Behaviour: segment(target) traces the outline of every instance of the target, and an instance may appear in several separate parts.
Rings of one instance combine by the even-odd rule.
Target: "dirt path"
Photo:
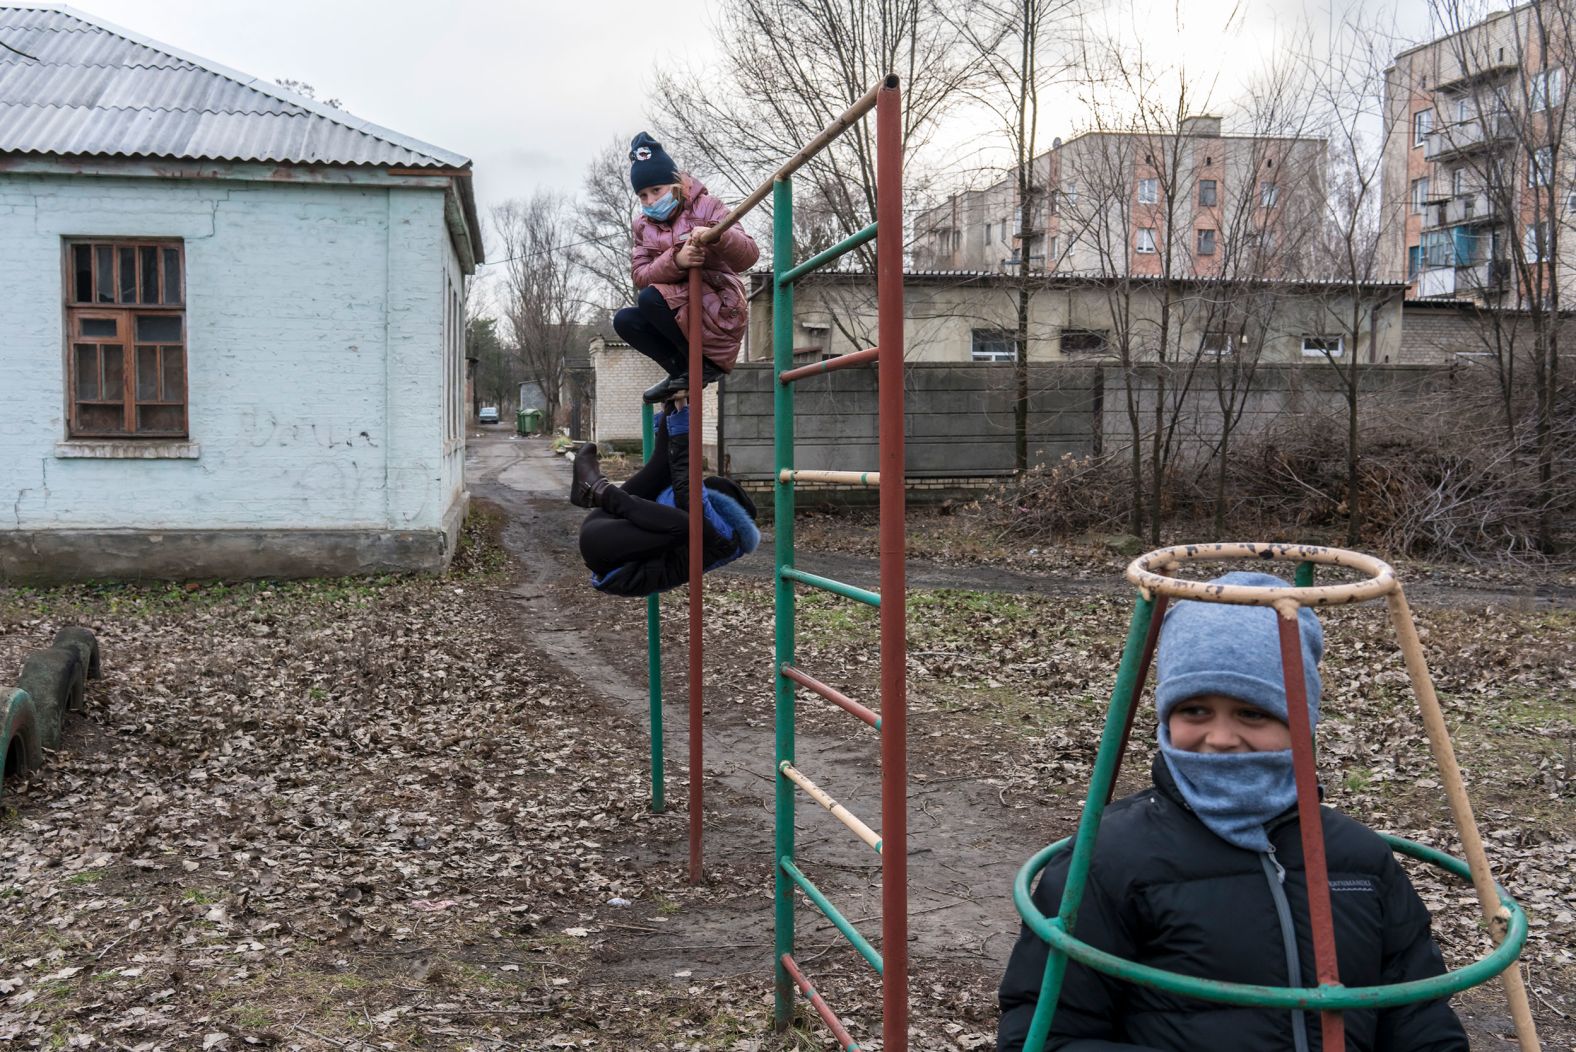
[[[698,977],[756,968],[769,977],[772,938],[770,893],[773,772],[770,687],[738,686],[722,669],[707,677],[706,764],[706,890],[722,885],[723,895],[675,918],[664,932],[640,933],[619,959],[607,962],[617,974],[662,976],[689,969]],[[550,627],[537,638],[566,674],[599,691],[640,727],[646,719],[644,604],[601,596],[584,585],[584,568],[572,546],[583,513],[567,504],[568,464],[538,442],[501,440],[476,444],[470,470],[472,493],[508,511],[505,545],[524,566],[525,578],[511,597],[528,623]],[[926,782],[927,758],[923,740],[911,741],[910,836],[910,930],[914,976],[959,970],[994,979],[1004,965],[1018,923],[1010,901],[1010,883],[1030,841],[992,787],[969,781]],[[802,798],[797,817],[798,851],[808,874],[879,947],[879,860],[814,803]],[[797,753],[806,772],[873,825],[879,825],[877,746],[875,735],[851,719],[845,736],[799,732]],[[665,678],[669,804],[684,809],[688,739],[681,655],[675,657]],[[807,958],[842,941],[810,906],[799,909],[799,941]],[[685,831],[676,824],[669,842],[631,846],[633,854],[683,859]],[[770,666],[770,638],[742,642],[760,654],[763,683]],[[760,573],[757,558],[746,573]]]

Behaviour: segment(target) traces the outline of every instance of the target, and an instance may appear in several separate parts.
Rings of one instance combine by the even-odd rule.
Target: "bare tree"
[[[650,117],[675,156],[721,181],[714,189],[737,198],[747,193],[889,72],[902,79],[905,194],[924,193],[932,176],[920,163],[919,150],[980,75],[978,56],[965,44],[955,21],[947,17],[949,0],[851,0],[835,5],[818,0],[726,0],[719,15],[720,67],[714,70],[680,69],[658,75],[655,94],[663,103]],[[805,218],[820,213],[831,215],[845,234],[867,225],[875,215],[875,135],[873,122],[865,121],[845,133],[796,175],[796,219],[801,199],[816,202]],[[866,267],[873,258],[873,246],[866,245],[858,256]]]
[[[596,155],[588,166],[582,185],[582,194],[575,210],[574,232],[578,245],[577,258],[591,277],[592,297],[602,307],[612,309],[633,303],[636,294],[631,269],[633,242],[634,195],[629,182],[629,164],[625,141],[617,138]]]
[[[548,421],[556,421],[560,395],[567,377],[567,356],[576,339],[584,336],[580,324],[586,299],[586,273],[574,249],[575,237],[570,205],[564,197],[542,190],[526,200],[511,200],[495,207],[491,216],[504,257],[503,312],[516,352],[528,376],[542,386]]]
[[[1010,174],[1015,196],[1017,283],[1016,293],[1014,433],[1015,469],[1021,474],[1028,469],[1028,437],[1030,309],[1033,292],[1042,282],[1031,275],[1047,269],[1044,209],[1048,190],[1038,157],[1037,134],[1041,93],[1070,70],[1077,51],[1074,45],[1084,0],[974,0],[961,6],[953,15],[960,35],[978,57],[982,77],[975,95],[1005,131],[1011,154]]]
[[[1386,213],[1381,207],[1381,177],[1385,138],[1398,132],[1393,122],[1384,121],[1385,71],[1397,49],[1394,30],[1374,14],[1350,13],[1331,36],[1327,53],[1313,64],[1318,70],[1312,89],[1330,144],[1331,171],[1321,241],[1312,266],[1326,278],[1325,315],[1333,331],[1314,349],[1341,380],[1346,406],[1346,544],[1359,545],[1362,523],[1359,414],[1361,399],[1360,345],[1367,329],[1369,292],[1365,287],[1379,280],[1379,245],[1388,234]],[[1380,128],[1377,139],[1366,130]]]

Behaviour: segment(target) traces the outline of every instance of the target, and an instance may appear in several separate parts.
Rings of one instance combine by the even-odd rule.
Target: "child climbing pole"
[[[620,487],[601,474],[596,445],[588,442],[575,454],[570,499],[575,505],[593,509],[582,524],[579,539],[582,556],[591,573],[592,586],[608,594],[630,597],[648,596],[686,583],[689,573],[688,526],[689,458],[687,399],[681,397],[668,401],[655,422],[654,451],[642,469]],[[736,482],[720,475],[704,479],[702,495],[704,570],[713,570],[754,551],[760,540],[754,503]]]
[[[660,143],[644,131],[635,137],[630,148],[631,182],[642,207],[633,224],[632,277],[639,292],[634,306],[617,311],[612,324],[622,340],[663,367],[668,376],[644,392],[645,402],[657,404],[690,387],[687,330],[694,313],[689,302],[688,272],[698,268],[701,272],[703,385],[712,383],[733,369],[747,325],[747,297],[739,274],[759,259],[759,247],[741,225],[731,224],[712,245],[701,245],[694,240],[728,216],[728,208],[690,174],[680,172]]]

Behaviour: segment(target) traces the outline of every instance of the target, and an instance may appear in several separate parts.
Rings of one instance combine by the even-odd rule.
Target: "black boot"
[[[709,386],[715,383],[727,373],[708,359],[704,361],[702,374],[703,386]],[[668,380],[665,396],[670,397],[680,391],[687,391],[689,387],[688,369]]]
[[[586,443],[577,451],[572,466],[572,481],[569,500],[576,506],[590,508],[597,506],[599,494],[611,484],[601,473],[597,449],[595,443]]]
[[[656,404],[662,402],[668,397],[673,378],[666,377],[643,392],[643,402],[649,404]]]

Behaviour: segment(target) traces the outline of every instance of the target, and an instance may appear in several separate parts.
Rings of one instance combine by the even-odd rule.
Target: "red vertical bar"
[[[1158,639],[1169,598],[1163,594],[1157,594],[1154,599],[1150,621],[1136,678],[1133,686],[1129,709],[1107,796],[1107,805],[1113,798],[1123,758],[1127,750],[1139,703],[1156,650]]]
[[[688,296],[689,332],[689,434],[689,492],[688,496],[689,564],[689,881],[693,886],[702,882],[703,778],[703,659],[702,618],[703,530],[702,493],[704,478],[702,433],[703,393],[702,319],[703,315],[701,269],[698,265],[689,269]]]
[[[901,98],[896,75],[887,76],[877,101],[877,219],[880,523],[881,754],[882,758],[883,1048],[888,1052],[906,1052],[908,1045],[907,829],[906,788],[906,645],[904,389],[903,244]]]
[[[1298,800],[1298,812],[1317,974],[1320,985],[1340,985],[1338,969],[1311,725],[1305,684],[1297,606],[1291,603],[1289,617],[1277,607],[1277,620]],[[1326,1050],[1345,1050],[1343,1017],[1339,1011],[1321,1012],[1322,1047]]]

